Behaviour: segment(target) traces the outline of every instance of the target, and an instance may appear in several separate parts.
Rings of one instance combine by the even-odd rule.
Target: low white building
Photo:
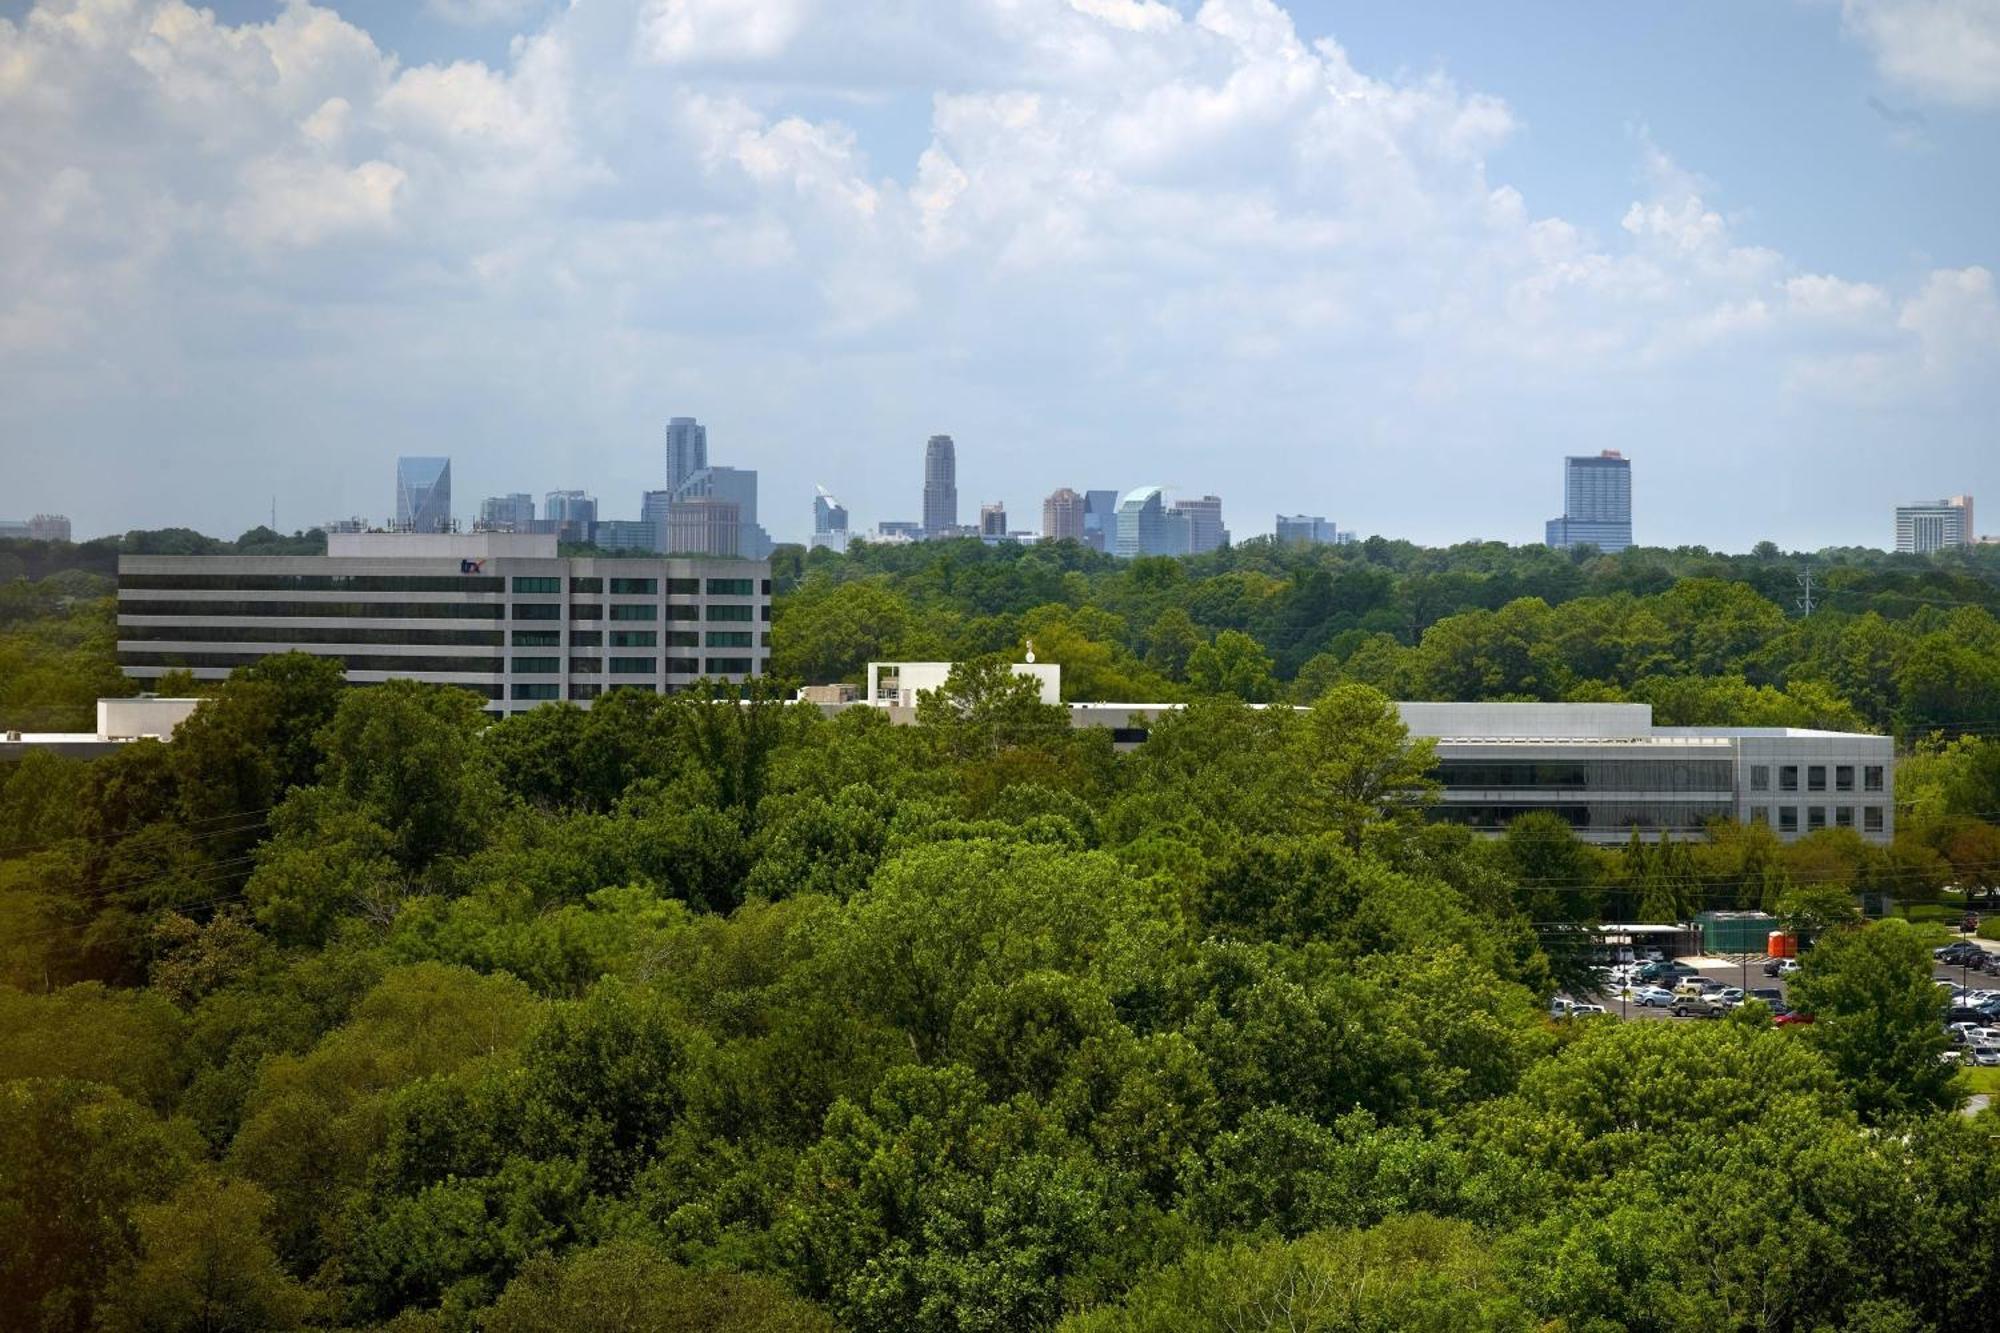
[[[940,689],[945,685],[954,662],[870,662],[867,669],[867,683],[863,701],[871,706],[898,709],[915,709],[919,693]],[[1060,704],[1060,668],[1057,664],[1025,662],[1010,665],[1014,674],[1037,680],[1042,703],[1052,705]]]
[[[98,699],[96,732],[89,733],[26,732],[18,730],[0,731],[0,762],[17,760],[37,750],[75,758],[95,758],[133,741],[143,739],[169,740],[178,728],[202,702],[199,698],[138,697]]]

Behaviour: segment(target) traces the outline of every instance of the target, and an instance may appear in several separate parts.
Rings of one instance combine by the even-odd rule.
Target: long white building
[[[118,658],[125,674],[146,682],[183,667],[200,679],[218,679],[267,655],[295,650],[342,661],[350,683],[367,684],[402,678],[463,686],[489,699],[492,712],[515,712],[557,699],[587,703],[614,687],[671,692],[704,677],[739,680],[763,674],[768,661],[772,589],[768,562],[728,559],[595,559],[558,557],[554,535],[330,533],[327,557],[120,557]]]
[[[1397,705],[1412,736],[1434,740],[1441,791],[1432,816],[1498,835],[1514,819],[1530,812],[1554,812],[1586,840],[1614,845],[1632,836],[1699,838],[1714,819],[1767,825],[1785,842],[1825,828],[1851,828],[1866,842],[1886,846],[1894,835],[1894,741],[1888,736],[1788,728],[1656,727],[1646,704],[1405,702]],[[942,685],[950,663],[870,663],[866,704],[886,708],[896,722],[914,722],[915,691]],[[1161,716],[1184,707],[1176,703],[1068,703],[1072,726],[1109,728],[1115,748],[1130,751],[1144,743]],[[877,683],[893,680],[915,688],[892,689]],[[1044,678],[1044,697],[1060,683]],[[1051,673],[1058,667],[1016,668]]]

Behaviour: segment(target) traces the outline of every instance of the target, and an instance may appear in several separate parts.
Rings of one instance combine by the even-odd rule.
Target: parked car
[[[1945,1015],[1945,1021],[1948,1027],[1955,1025],[1976,1026],[1990,1026],[1991,1014],[1977,1007],[1958,1005],[1948,1009]]]
[[[1774,1017],[1774,1023],[1778,1025],[1799,1025],[1810,1024],[1814,1021],[1812,1015],[1796,1010],[1790,1010],[1785,1013]]]
[[[1656,985],[1642,985],[1633,990],[1633,1001],[1643,1007],[1657,1007],[1664,1008],[1670,1006],[1675,998],[1673,992],[1664,987]]]
[[[1733,1007],[1741,1004],[1745,997],[1745,991],[1737,987],[1725,985],[1720,985],[1705,993],[1709,998],[1718,1000]]]
[[[1550,1013],[1552,1017],[1565,1018],[1585,1015],[1602,1014],[1607,1012],[1604,1006],[1576,1001],[1564,996],[1556,996],[1550,1002]]]
[[[1681,977],[1698,975],[1698,971],[1691,965],[1679,960],[1657,960],[1644,965],[1640,970],[1640,979],[1648,982],[1664,980],[1669,977]]]
[[[1790,958],[1773,958],[1765,963],[1763,969],[1765,975],[1775,977],[1789,976],[1797,972],[1800,967],[1798,960]]]
[[[1699,994],[1691,995],[1677,995],[1670,1011],[1675,1017],[1697,1017],[1718,1018],[1726,1015],[1732,1007],[1723,1001]]]
[[[1769,1006],[1776,1006],[1784,1003],[1784,996],[1781,988],[1771,987],[1753,987],[1747,992],[1748,998],[1755,999]]]
[[[2000,1066],[2000,1048],[1976,1048],[1972,1050],[1971,1057],[1974,1064],[1983,1067],[1991,1067]]]

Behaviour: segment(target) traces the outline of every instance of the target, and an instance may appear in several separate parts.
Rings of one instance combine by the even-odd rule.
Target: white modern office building
[[[1467,703],[1411,702],[1397,705],[1410,735],[1435,741],[1439,790],[1431,815],[1497,837],[1513,819],[1534,812],[1555,813],[1587,841],[1617,845],[1632,836],[1700,839],[1714,819],[1767,825],[1785,842],[1828,828],[1850,828],[1869,844],[1886,845],[1894,836],[1894,744],[1887,736],[1785,728],[1656,727],[1645,704]],[[913,722],[916,693],[943,685],[951,663],[870,663],[865,703],[887,709],[896,723]],[[1144,744],[1159,719],[1183,704],[1076,702],[1067,705],[1072,726],[1108,728],[1116,749],[1129,752]],[[1040,673],[1045,703],[1059,698],[1059,665],[1020,665],[1015,671]]]
[[[327,557],[122,556],[119,568],[119,658],[124,674],[146,682],[183,667],[200,679],[218,679],[266,655],[297,650],[342,661],[350,684],[368,684],[403,678],[463,686],[490,700],[492,711],[519,711],[553,699],[586,704],[612,688],[676,691],[703,677],[738,680],[765,673],[771,612],[769,564],[729,559],[561,558],[553,534],[330,534]]]
[[[1563,549],[1589,545],[1607,554],[1622,551],[1632,546],[1631,464],[1618,450],[1606,450],[1595,456],[1569,456],[1564,463],[1565,512],[1545,525],[1545,545]]]
[[[1915,503],[1896,507],[1895,515],[1895,550],[1902,553],[1927,554],[1944,549],[1975,544],[1973,498],[1969,495],[1960,495],[1937,501]]]

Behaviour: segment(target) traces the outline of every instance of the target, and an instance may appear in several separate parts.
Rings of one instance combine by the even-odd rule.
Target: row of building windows
[[[660,619],[660,607],[654,603],[618,603],[610,605],[608,618],[615,622],[654,622]],[[511,617],[517,621],[558,621],[563,619],[562,606],[557,603],[514,603]],[[706,619],[712,622],[729,623],[753,623],[757,617],[751,605],[711,604],[706,609]],[[702,608],[691,605],[669,605],[666,609],[668,620],[696,620],[702,618]],[[603,606],[571,606],[570,620],[599,620],[605,618]]]
[[[1518,760],[1453,759],[1442,761],[1432,774],[1448,788],[1526,788],[1550,790],[1641,792],[1725,792],[1733,790],[1733,770],[1729,760],[1650,759]]]
[[[1593,801],[1585,803],[1568,802],[1487,804],[1450,802],[1432,807],[1435,817],[1441,821],[1462,824],[1484,831],[1502,831],[1515,820],[1530,813],[1552,813],[1576,829],[1615,834],[1632,830],[1650,831],[1667,830],[1698,832],[1714,820],[1733,818],[1733,808],[1725,803],[1684,801],[1620,802]]]
[[[1835,765],[1782,765],[1777,767],[1778,790],[1782,792],[1796,792],[1800,790],[1801,767],[1804,769],[1805,790],[1809,792],[1826,792],[1830,768],[1834,792],[1852,792],[1856,790],[1857,765],[1839,764]],[[1866,792],[1881,792],[1885,790],[1885,765],[1861,765],[1860,770],[1862,785],[1860,789]],[[1771,790],[1771,765],[1752,765],[1750,769],[1750,788],[1754,793]]]
[[[1804,808],[1804,832],[1814,832],[1828,827],[1829,812],[1835,828],[1855,828],[1857,807],[1848,805],[1833,806],[1811,805]],[[1750,811],[1751,823],[1774,825],[1780,833],[1795,833],[1801,831],[1801,807],[1788,805],[1775,807],[1754,806]],[[1881,833],[1885,827],[1885,808],[1876,804],[1859,807],[1862,832]]]
[[[414,592],[495,593],[505,592],[505,579],[481,576],[375,575],[242,574],[166,574],[120,573],[119,588],[140,590]]]
[[[608,581],[611,595],[658,595],[661,581],[653,578],[611,577]],[[562,591],[562,578],[551,576],[515,576],[511,583],[516,594],[556,594]],[[707,579],[707,594],[711,596],[752,596],[757,592],[755,579]],[[594,575],[569,578],[569,592],[578,595],[596,595],[605,592],[606,579]],[[698,595],[701,590],[701,580],[692,578],[670,578],[665,581],[668,595]],[[194,587],[203,585],[183,580],[149,585],[164,587]],[[448,590],[457,586],[446,580],[434,580],[447,586],[435,590]],[[770,594],[770,580],[763,580],[763,593]],[[497,586],[501,579],[483,580]]]
[[[505,668],[501,657],[455,656],[425,656],[319,653],[314,655],[340,661],[347,670],[393,672],[401,674],[426,673],[457,673],[500,674]],[[251,665],[267,660],[268,655],[255,653],[155,651],[126,650],[119,653],[120,666],[183,668],[232,668]]]
[[[419,603],[361,602],[202,601],[178,601],[120,597],[119,616],[192,617],[204,620],[275,617],[393,619],[467,619],[504,620],[507,608],[503,602],[474,603],[453,601]]]
[[[132,642],[192,641],[224,643],[253,643],[330,645],[347,644],[405,644],[419,646],[501,646],[504,635],[500,629],[428,629],[325,627],[308,629],[280,626],[239,626],[129,625],[120,627],[119,639]],[[523,639],[517,632],[515,642],[518,647]]]

